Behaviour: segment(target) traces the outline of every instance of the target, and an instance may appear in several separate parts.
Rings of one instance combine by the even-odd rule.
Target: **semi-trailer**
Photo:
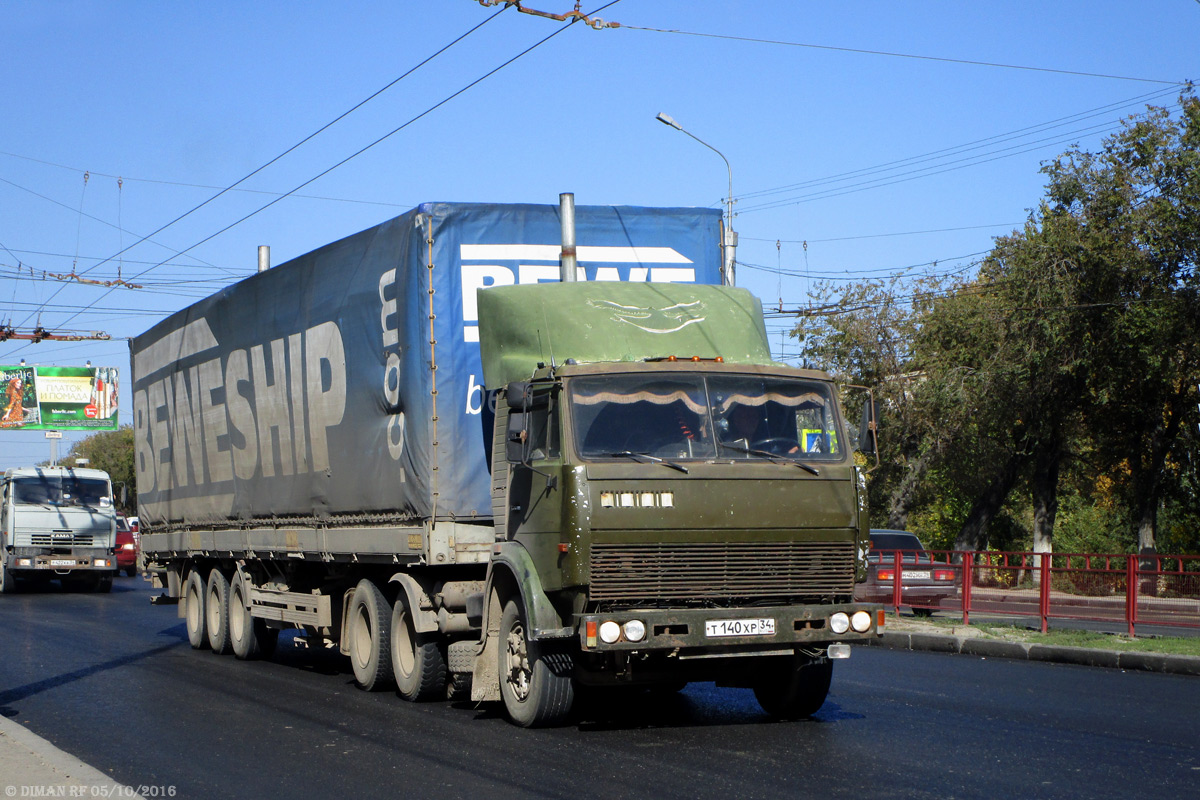
[[[177,602],[192,645],[249,659],[269,654],[286,628],[348,655],[358,684],[368,690],[394,687],[408,701],[458,696],[503,703],[512,721],[527,726],[562,722],[579,691],[610,686],[679,687],[693,680],[753,688],[764,710],[784,718],[812,714],[825,700],[834,659],[849,656],[849,644],[877,636],[883,620],[877,607],[853,602],[867,537],[865,487],[832,379],[772,361],[759,302],[746,291],[720,285],[720,213],[712,210],[589,206],[576,208],[575,282],[560,282],[560,213],[555,206],[433,203],[242,281],[169,317],[133,341],[135,458],[143,559],[165,602]]]

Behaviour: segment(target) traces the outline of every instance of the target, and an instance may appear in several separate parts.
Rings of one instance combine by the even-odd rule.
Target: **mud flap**
[[[471,694],[471,701],[501,701],[499,681],[499,630],[502,611],[498,594],[493,590],[488,592],[488,600],[485,617],[487,622],[482,648],[476,654],[472,675]]]

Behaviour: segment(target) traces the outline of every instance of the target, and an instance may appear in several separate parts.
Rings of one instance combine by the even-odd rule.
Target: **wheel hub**
[[[506,679],[515,697],[520,701],[524,702],[529,694],[529,683],[531,675],[527,646],[521,624],[514,624],[508,633],[507,640],[507,672]]]

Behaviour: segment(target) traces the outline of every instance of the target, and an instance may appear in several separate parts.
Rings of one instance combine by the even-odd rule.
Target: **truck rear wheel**
[[[783,719],[797,719],[810,716],[818,711],[825,701],[830,686],[833,664],[829,659],[814,661],[798,655],[791,658],[780,659],[784,664],[763,671],[761,682],[755,686],[754,693],[761,707],[771,716]]]
[[[362,579],[356,586],[349,610],[347,629],[349,640],[349,653],[356,681],[365,691],[377,691],[388,687],[393,683],[390,638],[391,607],[377,586],[369,579]]]
[[[213,568],[208,577],[204,607],[206,616],[206,626],[208,641],[213,652],[220,654],[230,653],[229,612],[229,579],[217,568]]]
[[[249,608],[250,583],[243,571],[237,570],[230,584],[229,595],[229,636],[231,648],[235,656],[241,660],[250,660],[260,658],[269,658],[274,651],[277,643],[279,630],[267,627],[265,621],[252,617]]]
[[[433,634],[420,634],[416,631],[412,612],[405,592],[401,591],[394,605],[391,618],[390,642],[392,667],[399,694],[406,700],[417,701],[445,697],[447,674],[445,659]]]
[[[568,715],[574,700],[574,690],[571,672],[571,659],[567,653],[549,653],[537,642],[531,642],[528,637],[528,626],[517,600],[511,598],[505,605],[500,624],[499,669],[501,695],[510,719],[522,727],[546,726],[561,723]]]
[[[193,649],[202,649],[207,646],[208,641],[205,629],[205,611],[204,606],[205,586],[198,570],[194,569],[189,573],[186,585],[185,594],[185,625],[189,642]]]

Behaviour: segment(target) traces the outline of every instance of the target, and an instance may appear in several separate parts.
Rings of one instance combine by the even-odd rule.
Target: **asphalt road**
[[[174,607],[150,606],[151,589],[140,579],[119,578],[111,595],[66,594],[57,589],[0,598],[0,712],[127,785],[172,788],[177,798],[368,798],[385,792],[419,798],[591,797],[766,798],[793,797],[1114,797],[1200,797],[1200,752],[1195,735],[1200,683],[1197,678],[859,647],[850,660],[836,665],[830,699],[814,720],[774,723],[761,713],[750,692],[696,685],[666,699],[640,695],[593,701],[568,728],[527,731],[509,725],[495,708],[459,703],[408,704],[389,694],[368,694],[356,689],[344,658],[283,642],[273,661],[250,664],[190,649]]]

